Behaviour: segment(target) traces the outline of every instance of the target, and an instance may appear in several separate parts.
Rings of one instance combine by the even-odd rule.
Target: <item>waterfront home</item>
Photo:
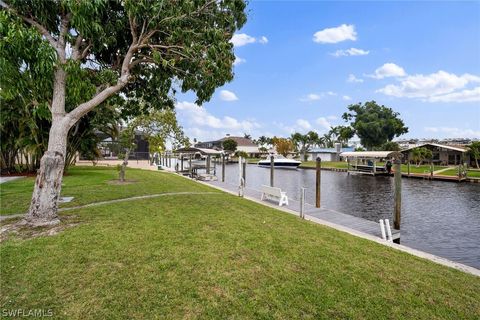
[[[447,145],[432,143],[427,143],[423,144],[417,145],[415,147],[411,147],[401,151],[403,154],[405,161],[411,160],[412,158],[413,149],[417,148],[424,147],[432,151],[432,159],[425,159],[426,162],[430,162],[430,160],[437,165],[458,165],[464,162],[470,165],[470,156],[467,151],[469,151],[464,147]]]
[[[231,136],[227,134],[225,137],[218,140],[203,142],[199,142],[195,144],[195,148],[203,148],[210,149],[223,150],[223,141],[231,139],[237,142],[237,147],[236,151],[241,151],[247,153],[249,157],[258,157],[261,153],[258,147],[251,139],[243,137]]]

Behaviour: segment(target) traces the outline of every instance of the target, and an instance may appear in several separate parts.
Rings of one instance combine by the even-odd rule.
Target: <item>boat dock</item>
[[[324,208],[317,208],[313,205],[305,203],[304,210],[304,215],[316,218],[360,232],[376,237],[382,238],[380,223],[357,217],[330,209]],[[239,188],[237,186],[218,180],[220,181],[208,181],[207,183],[216,187],[224,189],[233,193],[238,193]],[[288,209],[297,213],[300,215],[300,203],[298,200],[294,200],[292,195],[286,195],[289,196],[289,205],[283,206]],[[261,191],[253,188],[246,187],[243,194],[247,197],[260,200],[261,198]],[[392,227],[392,238],[395,240],[400,238],[400,230],[397,230]],[[261,202],[267,202],[274,205],[276,203],[267,200]]]

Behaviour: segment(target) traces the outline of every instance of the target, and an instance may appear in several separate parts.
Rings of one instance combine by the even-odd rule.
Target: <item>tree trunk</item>
[[[121,182],[124,182],[125,180],[125,176],[126,168],[128,164],[128,161],[130,150],[128,149],[125,154],[125,156],[120,168],[119,174],[119,178]]]
[[[51,130],[50,128],[48,149],[40,160],[40,167],[37,174],[33,193],[29,211],[25,217],[25,221],[30,225],[35,226],[52,225],[60,222],[57,212],[58,210],[58,201],[60,197],[63,172],[64,166],[68,128],[59,118],[57,121],[53,120]]]

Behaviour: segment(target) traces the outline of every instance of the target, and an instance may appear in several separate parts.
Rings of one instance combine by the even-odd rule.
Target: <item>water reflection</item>
[[[402,179],[402,244],[480,268],[480,184],[433,181],[414,179]],[[321,195],[322,206],[342,212],[374,221],[387,218],[392,219],[394,195],[393,177],[376,177],[356,175],[350,175],[338,172],[322,171]],[[307,203],[315,204],[315,170],[275,170],[275,185],[286,191],[290,198],[299,199],[300,186],[307,187]],[[255,165],[247,165],[246,187],[257,189],[263,184],[269,184],[270,174],[269,169],[260,168]],[[226,183],[238,183],[238,165],[226,165]],[[219,169],[217,175],[221,174]]]

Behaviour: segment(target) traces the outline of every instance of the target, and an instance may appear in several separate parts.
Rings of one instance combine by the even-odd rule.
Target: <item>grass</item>
[[[133,180],[138,182],[127,184],[112,184],[112,181],[118,180],[118,174],[115,168],[97,167],[72,167],[64,178],[62,185],[62,195],[75,197],[72,202],[61,204],[60,207],[71,207],[101,201],[125,198],[135,196],[168,192],[197,191],[205,191],[206,187],[201,185],[193,184],[184,179],[179,180],[175,177],[167,173],[128,168],[126,175],[126,180]],[[34,182],[35,178],[31,177],[8,182],[0,185],[0,194],[1,214],[6,215],[27,212],[32,194]]]
[[[456,168],[452,169],[451,169],[441,172],[440,175],[453,176],[458,176],[458,169]],[[467,177],[470,178],[480,178],[480,171],[476,170],[470,170],[467,170]]]
[[[336,162],[330,161],[322,161],[321,164],[322,168],[330,168],[347,169],[347,163],[343,161]],[[303,168],[315,168],[316,166],[316,161],[305,161],[298,167]]]
[[[67,212],[82,224],[54,236],[23,240],[14,238],[0,244],[1,309],[51,309],[55,318],[84,319],[216,318],[307,319],[478,319],[480,307],[480,279],[333,229],[300,220],[296,217],[231,195],[220,192],[206,195],[179,195],[98,206]],[[138,185],[148,182],[164,190],[187,188],[191,190],[213,190],[173,175],[132,170],[131,177],[138,179]],[[78,188],[110,179],[108,168],[77,169]],[[16,184],[6,184],[6,191]],[[78,193],[88,198],[88,193]]]

